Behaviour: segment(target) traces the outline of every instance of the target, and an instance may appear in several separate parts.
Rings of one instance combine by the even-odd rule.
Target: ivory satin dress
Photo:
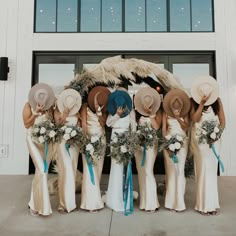
[[[140,201],[139,208],[142,210],[155,210],[160,207],[157,194],[157,187],[153,169],[157,154],[157,149],[158,145],[156,141],[153,147],[147,147],[146,152],[146,158],[144,166],[141,166],[142,161],[143,157],[143,147],[141,147],[141,149],[137,151],[135,155],[136,165],[138,173]],[[139,125],[144,125],[146,122],[151,128],[151,121],[149,117],[140,116]]]
[[[176,119],[169,116],[167,118],[168,129],[167,134],[173,135],[178,134],[185,137],[184,142],[184,144],[180,150],[178,151],[176,156],[178,157],[178,163],[174,164],[174,163],[169,154],[165,149],[164,152],[164,158],[166,177],[166,187],[165,204],[165,208],[172,209],[178,211],[182,211],[186,209],[184,198],[185,192],[185,188],[186,182],[184,170],[185,168],[185,164],[187,153],[188,148],[188,144],[185,131],[182,129],[177,119]]]
[[[45,155],[44,144],[40,144],[32,140],[32,127],[27,130],[27,135],[26,139],[29,152],[35,167],[35,173],[32,184],[30,200],[28,204],[31,209],[37,212],[41,215],[42,215],[46,216],[51,214],[52,212],[49,193],[48,189],[47,174],[48,173],[44,173],[44,163]],[[36,117],[34,124],[40,123],[46,121],[47,119],[46,114]],[[52,158],[52,146],[53,145],[49,144],[48,149],[48,154],[47,159],[48,167]]]
[[[202,112],[202,115],[200,121],[194,124],[191,134],[191,146],[194,156],[196,187],[196,199],[195,210],[206,213],[215,211],[220,208],[219,204],[218,189],[217,176],[218,162],[212,150],[208,144],[198,144],[196,133],[197,133],[197,127],[200,127],[202,122],[205,120],[215,120],[219,122],[218,116],[214,114],[213,110],[211,106],[207,110]],[[218,155],[219,147],[219,140],[214,144]]]
[[[103,153],[97,161],[96,160],[96,165],[92,165],[94,175],[95,185],[91,182],[89,169],[84,154],[82,155],[83,163],[83,179],[82,186],[81,203],[80,208],[87,210],[96,210],[104,208],[104,204],[101,197],[100,187],[100,183],[102,172],[106,148],[104,147]],[[104,143],[106,142],[105,139],[105,128],[101,126],[97,115],[90,110],[91,109],[87,107],[87,132],[89,136],[96,136],[101,137],[102,135]]]
[[[63,209],[67,211],[68,213],[76,209],[76,198],[75,191],[76,193],[75,185],[76,179],[77,167],[79,152],[79,147],[74,145],[71,145],[69,149],[69,154],[66,149],[65,144],[66,143],[64,139],[62,139],[61,143],[57,145],[58,163],[58,190],[59,204],[58,209]],[[66,121],[65,125],[72,126],[76,126],[78,122],[78,117],[76,116],[71,116],[66,118]]]
[[[123,163],[119,164],[117,161],[112,158],[111,161],[111,166],[109,179],[108,188],[106,196],[106,206],[117,212],[124,212],[123,186],[123,171],[124,167]],[[116,136],[115,133],[122,133],[128,130],[130,123],[132,123],[132,118],[134,121],[134,117],[132,117],[133,113],[132,111],[130,114],[125,117],[121,118],[116,114],[114,116],[110,115],[108,117],[106,122],[107,126],[112,128],[111,140]],[[127,206],[130,206],[130,191],[128,191],[128,197]],[[127,209],[125,210],[129,210],[131,209]]]

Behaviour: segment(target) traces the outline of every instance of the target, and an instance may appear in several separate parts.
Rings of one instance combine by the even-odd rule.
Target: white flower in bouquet
[[[183,140],[183,137],[182,137],[178,135],[177,134],[176,139],[180,142],[184,141]]]
[[[215,133],[219,133],[220,129],[217,127],[215,127],[214,130]]]
[[[150,128],[145,128],[145,131],[148,131],[149,129]]]
[[[200,129],[197,129],[196,134],[198,136],[200,136],[202,132]],[[179,141],[179,140],[178,139],[178,141]]]
[[[207,132],[204,130],[202,130],[202,134],[205,135],[207,135]]]
[[[40,132],[40,134],[44,134],[46,131],[45,127],[41,127]]]
[[[52,129],[49,133],[49,137],[52,138],[54,138],[56,134],[57,133],[53,130]]]
[[[66,141],[70,139],[70,135],[66,133],[66,134],[63,135],[63,137]]]
[[[41,144],[45,142],[45,140],[43,136],[39,136],[38,141],[39,139],[39,143],[41,143]]]
[[[171,135],[166,135],[165,138],[166,140],[170,140],[171,139]]]
[[[115,137],[111,140],[115,143],[119,142],[118,141],[118,138],[116,137]]]
[[[94,148],[89,151],[89,152],[91,156],[92,156],[94,152]]]
[[[123,144],[120,148],[122,153],[126,153],[128,151],[126,146],[124,145]]]
[[[63,131],[68,127],[64,126],[60,128],[62,129],[60,130],[64,130]]]
[[[39,132],[39,128],[35,128],[33,131],[35,134]]]
[[[70,135],[72,136],[70,137],[75,137],[77,134],[76,130],[73,130]]]
[[[152,135],[148,135],[148,138],[151,139],[154,137]]]
[[[68,127],[70,128],[66,128],[65,131],[66,134],[70,134],[72,132],[72,128]]]
[[[99,137],[97,136],[92,136],[91,139],[91,143],[94,143],[98,141],[99,139]]]
[[[174,152],[175,150],[175,145],[174,144],[170,144],[168,147],[170,151]]]
[[[94,149],[93,145],[90,143],[86,145],[86,151],[90,151]]]
[[[216,139],[216,134],[217,133],[213,132],[210,134],[210,138],[214,140]]]
[[[181,148],[181,144],[178,142],[176,142],[174,143],[175,149],[179,150]]]

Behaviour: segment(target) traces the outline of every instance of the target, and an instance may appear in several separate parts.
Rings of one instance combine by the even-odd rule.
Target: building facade
[[[235,20],[236,4],[235,0],[199,0],[75,0],[7,0],[0,0],[0,57],[8,57],[10,70],[7,81],[0,81],[0,174],[28,174],[29,166],[28,152],[25,140],[25,129],[23,125],[22,112],[30,87],[36,82],[46,82],[59,89],[73,78],[74,71],[78,71],[98,63],[103,59],[110,56],[121,55],[125,58],[135,57],[157,63],[174,73],[187,89],[195,77],[204,74],[215,76],[220,86],[220,95],[224,105],[226,116],[226,126],[221,147],[221,157],[225,166],[225,172],[221,175],[236,176],[236,160],[234,156],[234,132],[236,128],[236,82],[235,78],[236,70],[236,49],[235,45],[236,37],[236,25]]]

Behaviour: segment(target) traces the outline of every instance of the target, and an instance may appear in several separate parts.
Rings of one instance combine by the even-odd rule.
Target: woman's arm
[[[162,119],[162,111],[160,110],[158,110],[155,116],[149,116],[151,120],[151,124],[154,129],[157,130],[161,127]]]
[[[167,134],[167,127],[168,129],[167,124],[167,114],[164,112],[163,111],[162,118],[162,135],[164,138]]]
[[[186,131],[188,130],[186,129],[188,129],[190,125],[189,117],[188,113],[182,120],[179,115],[179,114],[174,113],[174,115],[176,119],[180,125],[183,130]]]
[[[194,103],[192,99],[191,109],[190,116],[192,121],[195,122],[199,122],[201,118],[203,109],[204,107],[204,105],[209,98],[209,96],[204,96],[201,101],[199,105],[198,106],[197,110],[195,110]]]
[[[108,113],[106,112],[102,112],[102,115],[99,115],[98,118],[99,122],[103,128],[106,124],[106,122],[108,115]]]
[[[87,133],[87,104],[83,104],[80,110],[81,124],[81,126],[83,130],[85,133],[86,135]]]
[[[225,115],[222,102],[220,98],[218,98],[217,101],[219,105],[219,110],[218,114],[220,125],[220,127],[224,129],[225,127],[226,122]]]

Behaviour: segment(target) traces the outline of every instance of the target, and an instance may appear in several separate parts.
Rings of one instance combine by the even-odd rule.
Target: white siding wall
[[[28,174],[28,153],[25,141],[25,131],[22,120],[22,109],[27,98],[28,92],[31,86],[32,70],[32,52],[36,50],[74,51],[105,50],[111,51],[116,50],[173,50],[177,51],[190,50],[216,50],[216,62],[217,78],[220,85],[221,96],[224,104],[227,118],[227,125],[222,146],[221,156],[224,162],[226,169],[225,175],[236,175],[236,159],[234,155],[234,145],[236,145],[234,134],[236,127],[236,122],[234,122],[236,115],[236,49],[235,45],[236,39],[236,23],[235,19],[236,5],[236,0],[215,0],[215,17],[216,33],[164,33],[156,34],[152,33],[144,34],[135,33],[125,34],[120,33],[112,34],[102,33],[90,34],[33,34],[33,16],[34,8],[32,0],[26,0],[22,1],[18,0],[0,0],[0,56],[7,56],[9,59],[9,65],[10,69],[9,80],[5,82],[0,81],[0,144],[9,144],[9,157],[6,159],[0,159],[0,174]]]

